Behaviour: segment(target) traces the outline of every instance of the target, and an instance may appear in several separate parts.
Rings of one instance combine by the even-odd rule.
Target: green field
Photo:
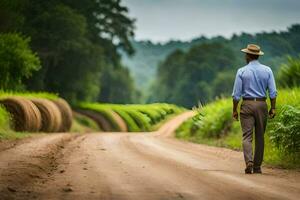
[[[279,89],[277,101],[277,116],[273,119],[269,119],[267,129],[265,136],[265,163],[278,166],[291,168],[300,166],[300,88],[280,90]],[[211,145],[225,147],[237,150],[242,150],[242,134],[240,124],[241,123],[233,121],[231,116],[232,112],[232,101],[230,97],[225,99],[220,99],[208,104],[202,108],[199,108],[199,114],[182,124],[176,132],[177,137],[189,141]]]

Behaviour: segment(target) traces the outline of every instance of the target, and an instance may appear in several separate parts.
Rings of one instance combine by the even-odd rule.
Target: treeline
[[[132,79],[127,68],[123,67],[120,61],[119,49],[129,55],[134,53],[130,40],[134,34],[134,19],[128,18],[128,9],[122,5],[120,0],[90,0],[86,1],[76,0],[37,0],[33,1],[27,0],[2,0],[0,4],[0,68],[1,74],[0,89],[9,90],[20,90],[47,91],[57,93],[71,102],[84,101],[96,101],[116,103],[128,103],[134,101],[136,93]]]
[[[227,39],[223,37],[216,37],[211,39],[201,38],[193,42],[199,43],[187,51],[177,50],[171,53],[164,61],[159,64],[157,72],[157,78],[151,89],[152,93],[149,99],[150,102],[157,101],[169,102],[188,107],[191,107],[199,103],[197,102],[206,103],[220,96],[230,96],[236,72],[239,67],[245,66],[244,54],[239,50],[243,48],[249,43],[255,43],[260,45],[266,54],[260,58],[261,62],[271,67],[277,76],[281,64],[287,62],[289,56],[291,57],[289,62],[293,62],[292,58],[297,56],[300,52],[300,25],[293,25],[283,32],[261,33],[253,35],[244,33],[240,35],[233,35],[231,39]],[[296,60],[293,64],[297,67]],[[281,72],[278,74],[285,74]]]

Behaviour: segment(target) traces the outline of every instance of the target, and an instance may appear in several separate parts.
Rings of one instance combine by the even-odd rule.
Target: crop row
[[[171,104],[166,104],[160,103],[143,105],[135,104],[124,105],[116,104],[85,103],[81,103],[78,107],[77,111],[93,118],[96,120],[102,130],[107,131],[120,131],[139,132],[152,131],[153,127],[170,115],[178,113],[184,109]]]

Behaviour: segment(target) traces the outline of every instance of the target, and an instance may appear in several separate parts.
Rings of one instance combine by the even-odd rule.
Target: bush
[[[30,38],[25,38],[15,33],[9,33],[7,34],[0,34],[0,75],[1,73],[0,82],[0,89],[4,89],[9,90],[7,89],[19,90],[24,88],[24,85],[22,83],[23,79],[28,78],[32,75],[32,72],[40,69],[40,61],[36,54],[32,52],[29,46]]]
[[[297,108],[289,105],[284,105],[286,106],[283,106],[279,115],[277,118],[273,128],[270,132],[270,138],[273,143],[283,152],[295,154],[300,153],[300,109]]]
[[[202,109],[200,110],[199,114],[190,119],[193,122],[190,122],[190,128],[191,136],[193,136],[205,138],[219,138],[223,135],[224,135],[228,132],[230,128],[232,123],[231,114],[232,109],[231,104],[229,99],[222,99],[210,104],[209,104]]]

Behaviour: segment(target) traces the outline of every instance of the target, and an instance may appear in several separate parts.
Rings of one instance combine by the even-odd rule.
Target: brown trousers
[[[244,157],[246,164],[250,161],[254,163],[254,167],[260,167],[262,163],[263,159],[264,151],[264,135],[266,127],[267,122],[268,112],[267,103],[264,101],[246,101],[248,100],[242,102],[240,114],[240,118],[243,135],[243,147]],[[255,146],[254,161],[253,158],[252,141],[253,139],[253,130],[255,130]]]

